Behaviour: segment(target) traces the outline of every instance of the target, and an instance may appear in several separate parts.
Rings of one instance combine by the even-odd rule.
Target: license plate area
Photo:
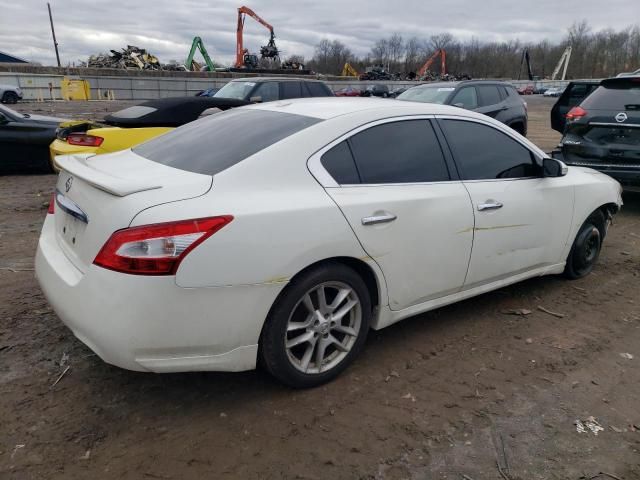
[[[84,232],[87,224],[65,212],[63,220],[60,227],[59,233],[64,242],[74,250],[79,247]]]

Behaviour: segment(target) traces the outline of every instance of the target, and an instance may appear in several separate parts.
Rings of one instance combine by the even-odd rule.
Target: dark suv
[[[564,135],[558,147],[552,154],[555,158],[559,158],[569,165],[587,166],[607,174],[619,181],[627,189],[640,190],[640,76],[611,78],[604,80],[580,105],[573,107],[566,115],[567,122]]]
[[[428,83],[411,88],[398,96],[398,100],[443,104],[456,106],[488,115],[504,123],[523,135],[527,134],[527,104],[521,98],[513,85],[504,82],[494,81],[474,80],[470,81]]]
[[[293,98],[334,96],[333,92],[324,82],[312,79],[271,77],[257,77],[253,78],[247,78],[235,79],[227,83],[213,95],[213,98],[227,98],[246,101],[248,103],[265,102]]]
[[[566,115],[571,108],[578,105],[596,89],[599,85],[599,81],[587,81],[573,81],[568,84],[552,108],[550,116],[551,124],[552,128],[560,133],[563,133],[566,125]]]

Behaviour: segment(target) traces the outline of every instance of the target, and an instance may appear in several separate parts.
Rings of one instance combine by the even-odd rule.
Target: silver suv
[[[17,86],[0,84],[0,102],[10,104],[15,104],[19,100],[23,99],[23,94],[19,86]]]

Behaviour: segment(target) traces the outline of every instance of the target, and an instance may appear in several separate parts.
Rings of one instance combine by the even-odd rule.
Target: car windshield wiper
[[[23,116],[23,118],[31,118],[31,115],[29,114],[22,114]]]

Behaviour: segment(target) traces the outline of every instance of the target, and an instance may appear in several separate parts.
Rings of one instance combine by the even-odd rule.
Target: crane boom
[[[345,63],[342,71],[341,76],[350,76],[357,77],[359,76],[357,71],[348,63],[349,62]]]
[[[529,50],[525,49],[522,54],[519,71],[518,74],[518,80],[522,79],[521,78],[523,64],[527,63],[526,64],[528,79],[532,81],[534,80],[534,77],[532,71]]]
[[[417,71],[417,76],[420,77],[424,76],[439,55],[441,58],[441,68],[440,75],[443,76],[446,74],[446,51],[443,49],[438,49],[431,55],[421,68]]]
[[[210,71],[215,71],[215,68],[213,62],[209,56],[207,51],[201,38],[197,36],[193,40],[190,52],[185,63],[185,66],[188,71],[193,71],[194,56],[197,49],[199,49],[204,59],[206,64]]]
[[[275,45],[275,36],[273,27],[258,15],[251,8],[244,6],[238,7],[237,28],[237,33],[236,57],[235,68],[241,68],[245,65],[244,57],[247,52],[243,45],[243,31],[245,15],[249,15],[269,30],[270,34],[270,39],[267,46],[262,47],[261,52],[263,57],[269,57],[274,58],[278,56],[278,51]]]
[[[560,58],[560,59],[553,72],[550,80],[555,80],[559,73],[562,67],[563,69],[562,78],[559,80],[565,80],[569,62],[571,56],[572,50],[572,46],[567,46]],[[564,69],[563,67],[564,64]]]

